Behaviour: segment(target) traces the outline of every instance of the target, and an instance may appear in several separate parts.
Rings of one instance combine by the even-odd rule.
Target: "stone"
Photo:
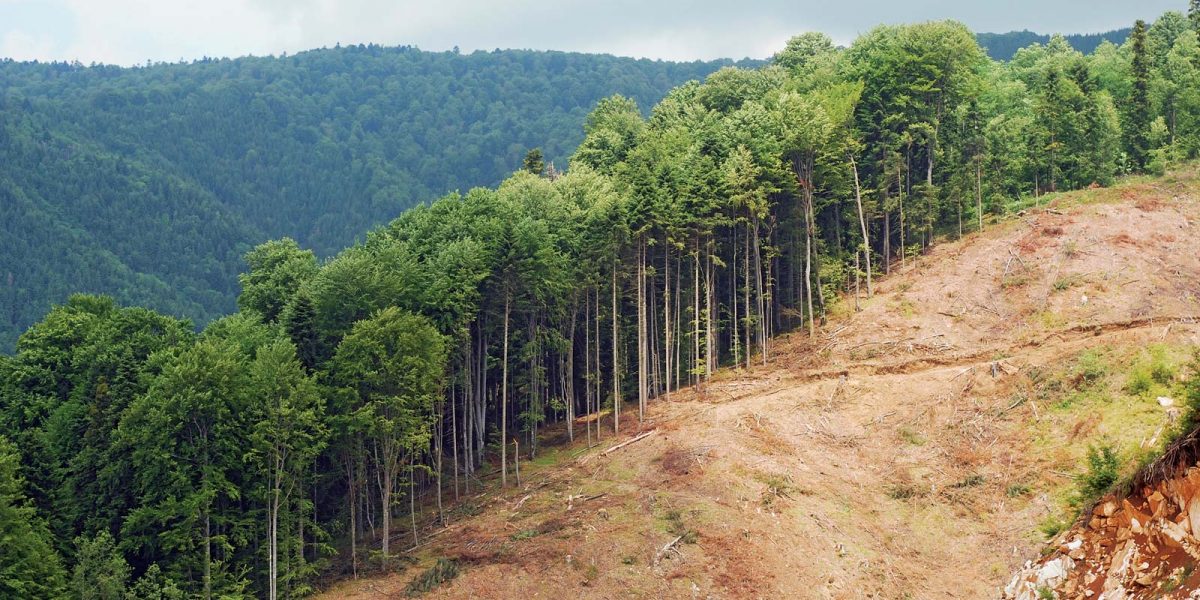
[[[1174,400],[1169,397],[1161,396],[1156,399],[1161,407],[1169,407],[1174,405]]]
[[[1108,518],[1110,517],[1116,512],[1117,506],[1116,502],[1110,499],[1101,504],[1097,509],[1101,516]]]
[[[1047,562],[1038,570],[1036,578],[1036,583],[1038,587],[1047,587],[1053,589],[1061,585],[1066,579],[1068,574],[1075,566],[1074,560],[1066,556],[1064,556]]]
[[[1195,495],[1188,502],[1187,510],[1190,533],[1194,536],[1200,533],[1200,495]]]
[[[1147,501],[1150,509],[1151,515],[1155,518],[1161,517],[1164,509],[1167,503],[1165,497],[1161,492],[1156,490],[1147,499]]]

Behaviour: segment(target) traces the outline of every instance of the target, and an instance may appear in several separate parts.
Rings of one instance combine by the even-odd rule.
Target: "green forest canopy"
[[[266,242],[247,254],[238,311],[196,332],[187,322],[97,296],[75,295],[21,335],[15,356],[0,358],[0,454],[0,526],[21,520],[22,545],[0,546],[0,589],[32,597],[92,597],[98,581],[116,597],[128,589],[137,597],[297,597],[311,590],[318,577],[390,568],[396,515],[406,514],[419,494],[440,515],[444,498],[478,486],[478,475],[498,468],[507,482],[515,437],[526,459],[540,452],[538,430],[558,422],[570,438],[596,439],[640,416],[649,401],[687,385],[704,384],[718,367],[770,360],[772,335],[795,328],[814,336],[817,322],[840,302],[872,293],[873,277],[947,239],[985,228],[993,216],[1022,209],[1043,194],[1110,182],[1124,173],[1156,172],[1200,154],[1200,19],[1169,12],[1153,24],[1136,23],[1128,43],[1082,55],[1060,38],[1021,50],[1008,64],[990,61],[965,26],[951,21],[877,27],[842,50],[820,33],[794,37],[768,67],[724,70],[672,89],[645,117],[629,97],[609,96],[593,108],[565,173],[551,173],[535,153],[496,188],[479,187],[412,209],[324,262],[291,238]],[[583,433],[573,417],[605,411],[605,420],[583,419]]]
[[[0,61],[0,264],[0,351],[10,352],[18,334],[71,292],[109,293],[122,302],[147,306],[203,324],[234,309],[241,255],[254,244],[288,235],[326,257],[409,207],[450,190],[497,183],[520,165],[526,149],[540,146],[559,169],[581,137],[580,124],[592,104],[617,92],[648,108],[675,85],[707,75],[730,61],[676,63],[559,52],[502,51],[461,54],[371,45],[316,50],[292,56],[210,60],[134,68]]]
[[[991,58],[998,60],[1010,60],[1020,49],[1035,44],[1048,44],[1052,35],[1034,33],[1028,30],[1003,33],[980,33],[976,36],[980,45]],[[1064,35],[1066,41],[1075,49],[1085,54],[1091,54],[1104,40],[1118,45],[1125,43],[1131,32],[1130,27],[1101,33]]]

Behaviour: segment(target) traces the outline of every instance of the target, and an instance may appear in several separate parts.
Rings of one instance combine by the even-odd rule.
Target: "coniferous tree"
[[[534,148],[528,151],[523,161],[522,168],[526,171],[534,175],[541,176],[545,171],[545,164],[543,154],[541,148]]]
[[[19,456],[14,446],[5,437],[0,437],[0,540],[4,540],[0,547],[0,596],[35,600],[60,598],[63,592],[64,575],[59,557],[52,546],[46,525],[28,504],[23,491],[24,483],[19,474]]]
[[[1135,24],[1130,40],[1132,56],[1132,91],[1125,129],[1126,146],[1132,167],[1139,170],[1144,169],[1148,160],[1150,126],[1152,121],[1150,99],[1150,65],[1146,42],[1146,23],[1139,19]]]

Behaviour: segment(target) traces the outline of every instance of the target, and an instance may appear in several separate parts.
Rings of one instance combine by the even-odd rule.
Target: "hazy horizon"
[[[342,44],[412,45],[428,51],[514,49],[575,51],[678,61],[769,57],[796,33],[818,29],[843,44],[878,24],[943,19],[959,19],[977,32],[1098,33],[1130,26],[1136,18],[1152,19],[1167,10],[1184,10],[1186,4],[1172,0],[1150,0],[1145,3],[1017,0],[1003,5],[924,0],[900,6],[878,0],[847,2],[830,8],[812,0],[761,0],[733,5],[725,2],[672,0],[648,5],[621,0],[600,5],[568,0],[556,9],[527,0],[491,4],[477,0],[448,0],[433,8],[424,3],[371,0],[215,0],[207,2],[128,0],[0,0],[0,58],[129,65],[218,57],[281,55]]]

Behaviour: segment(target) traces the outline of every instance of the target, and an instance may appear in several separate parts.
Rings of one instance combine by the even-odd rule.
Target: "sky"
[[[213,57],[281,54],[340,44],[414,45],[426,50],[517,48],[566,50],[672,60],[767,57],[782,47],[788,38],[803,31],[822,30],[844,45],[877,24],[950,18],[960,20],[976,31],[1001,32],[1028,29],[1041,33],[1091,33],[1129,26],[1137,18],[1152,20],[1164,11],[1186,9],[1186,0],[905,0],[529,0],[0,0],[0,56],[20,60],[73,60],[123,65]]]

